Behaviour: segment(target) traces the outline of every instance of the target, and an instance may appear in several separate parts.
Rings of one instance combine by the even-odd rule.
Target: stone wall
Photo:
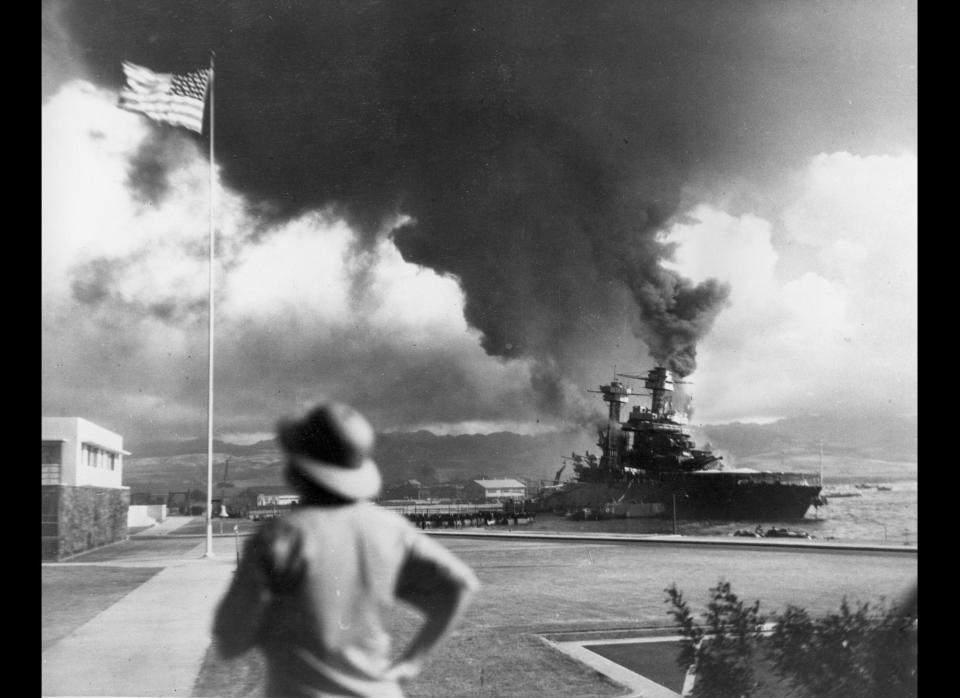
[[[62,559],[113,542],[123,540],[127,537],[127,521],[129,502],[129,490],[95,487],[43,486],[45,497],[55,496],[57,501],[57,522],[55,527],[49,525],[45,518],[42,552],[43,559]]]

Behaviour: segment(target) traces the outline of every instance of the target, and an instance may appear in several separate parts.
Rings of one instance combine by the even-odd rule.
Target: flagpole
[[[215,195],[214,152],[214,61],[215,55],[212,50],[210,54],[209,103],[210,107],[209,116],[209,193],[210,197],[209,214],[209,251],[208,260],[209,264],[208,315],[208,393],[207,426],[207,492],[206,515],[206,551],[204,557],[209,558],[215,557],[212,548],[212,489],[213,453],[214,353],[214,278],[215,220],[214,207]]]

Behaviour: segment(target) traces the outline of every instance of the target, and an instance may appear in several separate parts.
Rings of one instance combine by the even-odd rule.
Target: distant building
[[[257,497],[257,506],[261,507],[268,506],[288,506],[294,504],[298,504],[300,500],[300,495],[292,493],[278,494],[273,494],[259,493]]]
[[[56,560],[126,538],[130,492],[122,483],[124,449],[121,436],[82,418],[57,418],[43,417],[42,422],[41,484],[42,488],[42,560]]]
[[[464,497],[470,502],[486,502],[523,499],[526,497],[526,487],[523,483],[515,479],[481,479],[468,482],[464,488]]]
[[[388,483],[383,489],[381,499],[418,499],[423,496],[424,490],[422,483],[418,480],[414,479],[410,479],[399,482]]]
[[[234,505],[250,509],[261,507],[288,506],[299,502],[300,496],[290,485],[259,485],[234,492],[232,499]]]

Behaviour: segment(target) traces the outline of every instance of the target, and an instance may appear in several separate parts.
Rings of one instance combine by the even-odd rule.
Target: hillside
[[[915,479],[917,475],[918,445],[917,417],[898,419],[866,415],[857,415],[852,417],[837,419],[820,416],[807,416],[780,420],[770,424],[743,424],[707,425],[693,432],[699,444],[708,445],[723,456],[727,465],[768,470],[818,472],[822,465],[825,481],[846,482]]]
[[[483,435],[438,436],[429,431],[378,435],[376,458],[386,482],[409,479],[448,481],[480,477],[524,477],[536,479],[552,479],[562,464],[561,455],[588,450],[599,452],[585,433],[569,432],[529,436],[505,432]],[[135,455],[125,459],[124,482],[135,491],[166,492],[206,488],[206,443],[192,442],[143,444]],[[282,483],[282,456],[272,440],[246,446],[214,442],[214,483],[222,482],[224,478],[238,487]]]
[[[859,415],[838,419],[821,416],[808,416],[785,419],[768,424],[750,424],[736,423],[721,425],[706,425],[700,429],[714,447],[727,450],[739,457],[747,457],[781,451],[792,452],[796,450],[818,452],[822,441],[825,454],[857,456],[881,460],[916,460],[918,444],[917,417],[896,419],[866,415]]]
[[[697,444],[718,451],[729,465],[771,470],[817,471],[820,466],[820,443],[822,438],[824,476],[835,481],[882,480],[917,478],[917,419],[894,419],[862,416],[841,420],[812,416],[780,420],[770,424],[743,424],[707,425],[691,429]],[[485,435],[440,436],[424,431],[379,435],[376,456],[387,482],[412,478],[443,481],[460,480],[483,476],[552,479],[562,464],[561,456],[588,451],[599,453],[589,433],[577,431],[529,436],[504,432]],[[206,488],[206,443],[200,440],[192,442],[143,444],[125,462],[124,482],[135,491],[167,492]],[[226,479],[238,487],[282,483],[282,459],[272,440],[246,446],[219,442],[215,442],[214,483]]]

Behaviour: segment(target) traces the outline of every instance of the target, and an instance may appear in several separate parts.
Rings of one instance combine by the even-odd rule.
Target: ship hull
[[[809,477],[795,474],[769,473],[754,477],[724,472],[671,473],[660,479],[629,483],[570,483],[562,489],[541,498],[541,510],[550,511],[561,510],[574,511],[586,508],[595,511],[630,511],[632,516],[675,516],[679,519],[697,519],[785,521],[803,518],[811,506],[818,502],[821,488],[818,484],[811,484]]]

